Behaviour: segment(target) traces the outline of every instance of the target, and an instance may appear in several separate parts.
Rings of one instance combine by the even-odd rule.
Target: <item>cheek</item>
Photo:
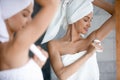
[[[78,33],[84,33],[85,32],[84,28],[86,27],[86,22],[84,20],[80,20],[74,25],[76,25],[76,29]]]
[[[83,31],[84,25],[81,21],[78,25],[77,30],[79,30],[79,33]]]
[[[25,23],[25,21],[23,17],[19,17],[16,19],[16,23],[20,26],[23,26]]]
[[[22,28],[24,24],[24,20],[20,17],[18,17],[14,19],[14,23],[15,31],[19,31],[21,28],[22,30]]]
[[[86,26],[86,23],[84,22],[80,24],[79,29],[79,33],[85,34],[86,32],[86,28],[85,30]]]

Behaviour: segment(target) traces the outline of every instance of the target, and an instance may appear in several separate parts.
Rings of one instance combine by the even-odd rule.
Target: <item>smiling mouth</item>
[[[88,32],[88,28],[84,28],[85,31]]]

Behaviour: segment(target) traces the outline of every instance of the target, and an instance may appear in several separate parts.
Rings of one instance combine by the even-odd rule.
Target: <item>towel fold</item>
[[[21,67],[8,70],[6,70],[0,71],[0,80],[44,80],[43,77],[42,72],[39,66],[37,66],[39,65],[35,63],[34,60],[31,59],[27,62],[29,63],[27,63],[23,66]]]

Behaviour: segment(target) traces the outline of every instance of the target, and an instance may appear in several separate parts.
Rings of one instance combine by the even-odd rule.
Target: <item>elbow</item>
[[[110,14],[113,16],[115,13],[114,7],[109,13]]]
[[[66,77],[65,73],[66,75],[65,70],[63,70],[59,71],[59,74],[57,75],[59,79],[60,80],[67,80],[67,75]]]
[[[67,80],[67,76],[66,78],[64,74],[65,73],[61,74],[58,76],[59,80]]]

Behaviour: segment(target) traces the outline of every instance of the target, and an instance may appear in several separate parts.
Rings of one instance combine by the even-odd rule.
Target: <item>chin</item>
[[[88,33],[86,32],[82,32],[83,33],[80,33],[84,35]]]
[[[83,31],[83,34],[87,34],[88,32],[89,31],[85,31],[84,33]]]

